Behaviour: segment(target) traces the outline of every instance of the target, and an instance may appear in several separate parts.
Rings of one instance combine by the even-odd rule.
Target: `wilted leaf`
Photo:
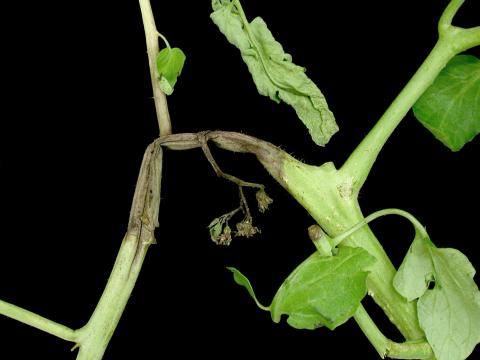
[[[255,83],[258,91],[261,95],[268,96],[277,103],[283,101],[294,108],[298,116],[308,129],[315,143],[324,146],[338,129],[335,119],[327,104],[323,95],[313,81],[306,76],[304,68],[294,64],[290,55],[285,53],[280,43],[275,40],[263,19],[257,17],[250,24],[246,19],[238,1],[218,0],[213,0],[212,5],[214,12],[210,15],[213,21],[230,42],[238,48],[244,61],[247,65]]]

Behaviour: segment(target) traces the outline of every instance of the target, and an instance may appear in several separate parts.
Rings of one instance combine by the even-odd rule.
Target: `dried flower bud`
[[[231,230],[227,222],[231,218],[231,213],[216,218],[209,224],[208,228],[210,233],[211,239],[214,242],[218,245],[230,245],[231,241],[232,241]]]
[[[252,223],[251,219],[247,218],[244,219],[244,220],[236,224],[237,230],[236,236],[243,236],[248,238],[258,233],[260,233],[260,230],[256,227],[252,225]]]
[[[232,240],[231,232],[231,228],[227,225],[226,225],[223,230],[223,231],[217,239],[216,243],[219,245],[222,245],[229,246]]]
[[[258,205],[259,210],[262,214],[263,213],[267,210],[268,210],[269,205],[273,202],[273,199],[268,196],[264,189],[261,189],[256,192],[256,198]]]

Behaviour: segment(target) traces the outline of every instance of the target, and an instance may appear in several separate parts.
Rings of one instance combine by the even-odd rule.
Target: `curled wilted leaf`
[[[286,53],[280,43],[276,41],[263,19],[258,17],[249,23],[244,14],[239,1],[221,0],[212,0],[212,7],[214,11],[211,15],[212,20],[226,37],[228,41],[239,49],[242,57],[248,68],[259,93],[278,103],[282,101],[294,108],[298,117],[308,129],[313,140],[316,144],[324,146],[338,130],[334,115],[329,109],[325,98],[318,87],[306,74],[304,68],[293,63],[291,55]]]

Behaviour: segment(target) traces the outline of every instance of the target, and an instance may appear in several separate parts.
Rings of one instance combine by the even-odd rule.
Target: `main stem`
[[[138,252],[138,237],[127,234],[123,241],[116,260],[115,264],[104,292],[94,312],[87,325],[77,331],[78,335],[76,341],[81,346],[76,360],[100,360],[104,353],[120,319],[133,289],[141,269],[148,247],[144,246]]]
[[[160,136],[165,136],[172,133],[171,123],[166,96],[160,88],[156,66],[156,57],[159,52],[158,38],[159,34],[156,28],[153,12],[151,7],[150,0],[139,0],[140,7],[143,21],[149,64],[151,81],[154,101],[160,133]]]

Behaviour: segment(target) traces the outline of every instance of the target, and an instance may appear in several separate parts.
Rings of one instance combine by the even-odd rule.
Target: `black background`
[[[151,93],[141,15],[136,1],[91,1],[75,2],[25,2],[0,6],[3,20],[0,176],[0,197],[3,210],[0,220],[0,298],[24,307],[75,329],[88,320],[101,294],[124,233],[139,166],[144,149],[158,134]],[[352,320],[335,330],[300,331],[270,321],[269,315],[257,309],[244,290],[235,285],[225,266],[235,266],[249,276],[261,301],[268,305],[281,281],[314,249],[305,232],[313,222],[309,215],[270,178],[252,156],[231,154],[211,149],[223,170],[248,180],[265,183],[274,201],[270,212],[253,218],[263,233],[251,239],[238,239],[227,249],[211,243],[206,226],[215,217],[238,206],[237,187],[216,177],[200,150],[165,153],[158,245],[151,247],[135,290],[104,358],[178,358],[188,355],[216,358],[260,355],[271,357],[296,352],[298,359],[308,356],[375,359],[378,355]],[[237,50],[229,45],[209,19],[210,1],[152,1],[159,31],[187,54],[186,65],[173,95],[168,98],[174,133],[217,129],[239,131],[270,141],[308,163],[317,164],[332,160],[339,166],[362,139],[427,55],[436,40],[436,22],[448,1],[320,2],[315,9],[311,1],[242,1],[247,17],[262,16],[276,38],[321,88],[342,129],[325,149],[315,146],[290,107],[259,97]],[[480,266],[477,229],[480,178],[477,171],[480,144],[477,138],[458,153],[452,153],[432,137],[410,113],[386,145],[359,197],[365,215],[385,207],[399,207],[412,213],[426,226],[433,241],[440,247],[455,247],[467,254],[476,268]],[[14,321],[0,317],[0,357],[7,359],[74,359],[68,343]],[[406,221],[392,216],[371,225],[398,267],[414,233]],[[456,18],[456,24],[466,26],[479,25],[478,1],[468,0]],[[376,319],[388,336],[401,340],[379,313]]]

